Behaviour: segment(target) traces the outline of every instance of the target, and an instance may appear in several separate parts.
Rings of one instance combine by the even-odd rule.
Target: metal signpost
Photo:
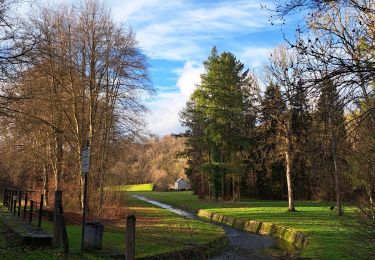
[[[87,174],[89,173],[90,157],[90,148],[88,145],[87,147],[83,149],[81,155],[82,153],[81,162],[81,168],[82,174]]]
[[[84,183],[83,204],[83,209],[82,224],[81,245],[81,255],[83,255],[84,249],[84,245],[85,227],[87,200],[87,188],[88,184],[87,183],[89,170],[90,162],[90,145],[88,141],[86,148],[83,149],[81,153],[81,171],[84,176]]]

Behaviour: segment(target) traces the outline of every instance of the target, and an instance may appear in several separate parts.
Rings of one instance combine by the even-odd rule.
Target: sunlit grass
[[[191,241],[200,244],[204,244],[224,234],[223,229],[199,221],[187,219],[143,201],[125,195],[124,202],[128,210],[128,214],[133,214],[137,217],[136,228],[136,258],[156,255],[176,250],[182,249],[188,246]],[[125,254],[125,220],[105,225],[103,239],[103,251],[121,254]],[[67,230],[72,253],[78,253],[80,249],[81,226],[75,225],[68,225]],[[43,225],[45,230],[52,232],[52,223],[45,222]]]
[[[170,251],[183,249],[190,246],[190,243],[199,244],[205,244],[214,239],[224,235],[222,228],[214,226],[208,223],[204,223],[200,221],[188,219],[177,215],[173,213],[132,197],[125,194],[125,204],[129,210],[129,214],[133,214],[137,217],[136,242],[136,257],[142,257],[151,256],[157,254],[161,254]]]
[[[154,187],[154,183],[150,183],[146,184],[142,184],[128,185],[124,185],[116,186],[106,187],[106,190],[115,191],[129,191],[133,192],[140,191],[152,191]]]
[[[191,243],[203,245],[215,239],[224,235],[222,228],[206,223],[181,217],[164,209],[159,208],[148,203],[129,196],[124,193],[124,204],[127,208],[129,214],[133,214],[137,217],[136,230],[136,258],[149,256],[153,256],[190,247]],[[103,246],[103,251],[85,252],[85,258],[92,259],[102,258],[111,254],[125,254],[125,219],[109,224],[104,223]],[[61,259],[61,251],[49,249],[23,250],[22,247],[17,247],[7,251],[0,250],[0,259]],[[70,259],[81,259],[80,255],[81,237],[81,226],[68,224],[67,228],[70,250]],[[42,227],[46,232],[52,234],[53,230],[53,223],[43,220]],[[0,246],[5,245],[5,238],[0,232]],[[37,224],[37,218],[34,218],[33,223]]]
[[[322,202],[300,201],[296,201],[296,207],[298,211],[293,213],[287,211],[287,201],[278,201],[256,200],[245,199],[238,202],[230,202],[201,200],[190,192],[150,192],[146,193],[142,193],[143,196],[157,200],[195,212],[201,209],[205,209],[211,212],[219,213],[228,216],[266,222],[270,222],[292,228],[307,235],[308,239],[308,245],[302,253],[302,256],[309,257],[316,259],[358,259],[353,253],[358,251],[353,242],[350,231],[345,227],[343,219],[329,209],[332,204]],[[347,207],[345,214],[350,215],[353,211]]]

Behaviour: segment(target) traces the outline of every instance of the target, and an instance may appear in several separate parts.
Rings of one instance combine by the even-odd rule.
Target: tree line
[[[4,182],[21,187],[37,182],[36,187],[44,190],[47,205],[52,205],[53,196],[52,190],[64,190],[64,196],[71,198],[65,202],[73,209],[82,209],[82,200],[83,176],[81,172],[81,151],[89,144],[91,148],[91,158],[89,188],[92,199],[90,207],[98,213],[103,209],[105,197],[105,186],[108,181],[117,149],[124,140],[134,138],[145,132],[144,114],[146,110],[141,100],[154,91],[150,82],[147,69],[147,60],[140,50],[133,31],[113,21],[109,8],[101,1],[78,1],[74,5],[60,4],[43,6],[35,9],[23,19],[12,17],[12,8],[18,8],[17,1],[1,1],[0,12],[2,25],[0,62],[2,74],[0,102],[1,138],[1,175]]]
[[[308,11],[304,25],[296,29],[296,39],[274,49],[259,76],[245,69],[245,65],[230,52],[219,53],[215,47],[204,63],[205,72],[201,75],[201,81],[181,113],[181,120],[186,129],[187,140],[184,153],[188,161],[186,172],[192,182],[195,193],[203,197],[227,200],[236,200],[242,195],[255,198],[288,199],[288,211],[295,211],[294,199],[336,201],[335,209],[338,215],[343,215],[343,200],[355,203],[368,221],[374,219],[375,172],[374,135],[375,124],[374,101],[374,54],[375,5],[370,1],[351,0],[347,1],[279,1],[271,11],[273,15],[272,19],[285,20],[292,12]]]

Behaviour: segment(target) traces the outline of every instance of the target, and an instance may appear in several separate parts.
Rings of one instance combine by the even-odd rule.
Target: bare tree
[[[298,53],[289,50],[285,47],[279,47],[272,52],[269,63],[266,67],[268,81],[278,85],[280,88],[282,97],[286,106],[286,114],[274,119],[277,120],[280,133],[279,139],[280,147],[280,151],[285,157],[285,165],[288,193],[288,211],[295,211],[293,192],[293,182],[292,182],[294,154],[298,148],[298,144],[296,142],[296,134],[294,130],[295,121],[298,116],[298,113],[294,106],[295,98],[304,87],[302,80],[301,68],[299,68],[299,58]]]
[[[32,146],[27,142],[22,143],[36,153],[43,154],[46,159],[38,161],[36,171],[43,172],[44,188],[46,194],[52,183],[55,190],[63,190],[71,184],[76,188],[67,190],[76,192],[82,198],[81,151],[89,138],[91,144],[92,158],[91,178],[90,186],[92,190],[99,190],[97,209],[103,207],[109,156],[115,148],[113,141],[127,135],[143,131],[143,114],[146,110],[141,102],[141,98],[153,92],[147,73],[147,62],[137,45],[134,32],[113,22],[108,8],[97,1],[80,1],[77,6],[58,5],[34,11],[32,16],[22,23],[24,30],[40,40],[22,58],[28,62],[15,78],[3,85],[2,92],[6,98],[1,104],[1,111],[5,116],[3,122],[10,126],[28,130],[22,131],[22,138],[37,141],[38,146]],[[52,169],[54,178],[47,174]],[[82,199],[76,204],[82,206]]]

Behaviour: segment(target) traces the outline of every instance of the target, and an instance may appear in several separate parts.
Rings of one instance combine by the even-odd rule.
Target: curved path
[[[220,226],[224,229],[226,236],[228,240],[228,245],[220,255],[211,259],[217,260],[228,259],[240,259],[275,259],[277,258],[262,255],[261,252],[264,248],[268,248],[277,246],[277,241],[271,237],[254,234],[234,228],[224,224],[217,223],[211,222],[205,219],[199,217],[191,213],[174,207],[170,205],[153,200],[147,198],[139,195],[131,195],[134,197],[170,211],[174,213],[184,217],[198,220]]]

